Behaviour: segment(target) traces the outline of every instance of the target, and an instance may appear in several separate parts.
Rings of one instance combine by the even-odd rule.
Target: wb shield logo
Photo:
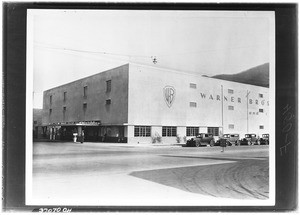
[[[175,96],[175,91],[174,87],[170,86],[166,86],[163,91],[164,91],[164,97],[165,101],[169,108],[171,107],[174,102]]]

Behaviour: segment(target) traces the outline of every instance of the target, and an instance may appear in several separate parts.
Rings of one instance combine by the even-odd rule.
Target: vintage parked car
[[[260,139],[260,144],[263,145],[269,145],[269,134],[262,134],[262,137]]]
[[[245,134],[245,138],[241,139],[240,144],[241,145],[256,145],[254,144],[260,145],[260,142],[256,135],[257,134]]]
[[[215,143],[213,134],[203,133],[199,133],[197,136],[187,140],[186,146],[194,146],[198,147],[202,145],[206,145],[207,147],[207,145],[214,146]]]
[[[239,134],[223,134],[221,138],[220,136],[220,139],[214,144],[216,145],[220,145],[220,141],[221,139],[225,139],[226,141],[226,145],[229,146],[235,145],[238,146],[240,145],[240,138]]]

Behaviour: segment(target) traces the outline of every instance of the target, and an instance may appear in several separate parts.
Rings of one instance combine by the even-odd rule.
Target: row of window
[[[106,92],[111,92],[111,80],[107,80],[109,81],[106,81]],[[87,98],[88,90],[88,86],[84,86],[83,89],[83,97],[86,98]],[[67,99],[67,92],[63,92],[63,101],[65,102]],[[49,100],[51,106],[52,103],[52,96],[51,94]]]
[[[190,83],[190,88],[197,89],[197,85],[194,83]],[[234,94],[234,90],[232,89],[228,89],[228,94]],[[263,98],[263,94],[260,93],[258,94],[259,98]]]
[[[134,126],[134,136],[137,137],[147,137],[151,136],[151,126]],[[162,129],[162,136],[165,137],[176,137],[177,133],[177,127],[173,126],[163,126]]]
[[[234,124],[229,124],[228,127],[230,129],[234,129]],[[264,129],[264,125],[259,125],[259,129]]]
[[[134,136],[137,137],[150,137],[151,135],[151,126],[134,126]],[[177,127],[173,126],[163,126],[162,129],[162,136],[165,137],[176,137],[177,135]],[[199,132],[199,127],[186,127],[186,136],[196,136]],[[215,136],[219,136],[219,127],[208,127],[208,133],[210,133],[214,135]],[[234,129],[234,124],[229,124],[228,127],[230,129]],[[260,125],[259,128],[260,129],[264,129],[264,125]]]
[[[197,103],[195,102],[190,102],[190,107],[197,107]],[[228,108],[228,110],[234,110],[234,106],[229,105]],[[259,112],[263,113],[265,111],[263,109],[259,109]]]
[[[111,103],[111,99],[107,99],[106,101],[106,105],[110,105]],[[83,110],[85,111],[87,108],[87,103],[83,103]],[[64,114],[65,113],[67,109],[64,105],[63,110]],[[52,110],[52,108],[49,109],[49,113],[51,116]]]

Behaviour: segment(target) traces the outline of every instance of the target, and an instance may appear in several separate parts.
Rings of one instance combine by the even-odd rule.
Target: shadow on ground
[[[234,159],[215,157],[190,157],[191,158],[210,159],[219,160],[234,161],[236,162],[211,165],[206,165],[175,168],[161,169],[145,171],[139,171],[133,172],[129,175],[175,188],[188,192],[217,197],[239,199],[269,199],[269,164],[268,157],[263,158],[241,159]],[[176,156],[179,157],[178,163],[180,161],[180,157],[189,159],[189,156]]]

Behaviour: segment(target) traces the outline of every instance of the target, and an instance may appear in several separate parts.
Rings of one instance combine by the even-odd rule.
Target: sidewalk
[[[185,143],[153,143],[155,144],[149,143],[138,143],[140,144],[134,143],[116,143],[98,142],[84,142],[83,144],[96,144],[108,146],[131,147],[165,147],[181,147],[185,145]],[[81,144],[81,143],[76,142],[78,143],[73,143],[76,144]]]
[[[97,145],[98,144],[104,146],[102,145],[112,146],[131,147],[151,147],[162,146],[160,147],[167,146],[181,147],[185,145],[185,143],[123,143],[105,142],[83,142],[83,144],[93,145]],[[40,139],[34,139],[34,143],[44,142],[51,143],[51,142],[56,143],[66,143],[81,144],[80,142],[64,141],[58,140]]]

